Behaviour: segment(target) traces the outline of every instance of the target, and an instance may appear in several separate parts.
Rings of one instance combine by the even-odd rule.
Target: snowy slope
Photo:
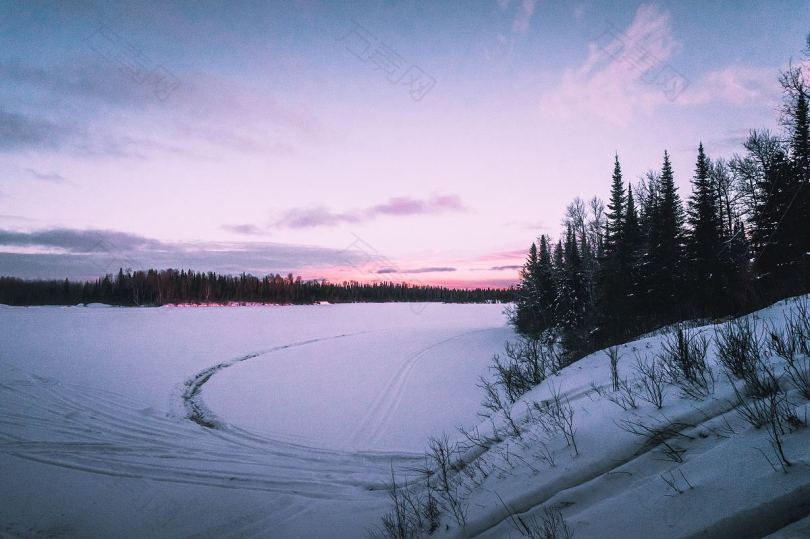
[[[774,453],[765,428],[756,429],[741,418],[729,380],[720,372],[713,345],[708,352],[717,380],[713,395],[698,400],[685,398],[674,385],[666,388],[665,405],[659,410],[644,401],[626,411],[602,398],[591,387],[592,382],[611,391],[609,360],[603,352],[596,353],[567,368],[525,395],[513,410],[524,430],[521,437],[511,436],[479,457],[488,476],[464,477],[464,501],[469,511],[463,530],[449,517],[443,519],[451,528],[439,531],[438,536],[495,538],[520,537],[518,520],[542,522],[545,507],[557,507],[576,538],[755,537],[807,537],[810,511],[810,428],[800,428],[784,436],[784,450],[792,465],[783,472]],[[554,387],[573,405],[578,456],[560,435],[550,436],[528,419],[526,403],[548,400]],[[636,354],[647,362],[659,350],[663,336],[653,336],[622,345],[619,374],[632,379]],[[673,431],[653,442],[621,429],[629,420],[652,428],[675,427]],[[791,308],[792,302],[782,302],[751,316],[759,321],[783,326],[783,314]],[[806,418],[808,403],[783,377],[780,381],[800,418]],[[554,455],[555,465],[542,458],[541,442],[546,444]],[[682,462],[667,456],[665,442],[681,453]],[[707,326],[698,330],[713,338],[715,328]],[[779,359],[770,358],[778,374],[783,373]],[[480,432],[492,431],[492,425],[482,424]]]

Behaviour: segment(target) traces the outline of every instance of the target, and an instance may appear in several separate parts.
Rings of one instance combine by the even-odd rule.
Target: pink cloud
[[[383,203],[362,209],[340,212],[336,212],[324,207],[294,209],[287,211],[281,219],[277,222],[276,226],[291,228],[311,228],[323,226],[334,226],[347,223],[358,223],[373,220],[381,216],[394,216],[398,217],[418,215],[435,215],[450,212],[460,212],[466,210],[460,198],[455,195],[445,195],[443,196],[434,196],[428,199],[418,199],[407,197],[394,197]]]
[[[680,45],[671,32],[669,13],[651,4],[644,4],[639,7],[630,25],[624,30],[608,26],[602,35],[589,44],[588,56],[582,65],[565,71],[559,84],[553,91],[543,96],[539,107],[544,114],[563,120],[569,120],[576,115],[589,119],[595,116],[612,123],[625,125],[640,112],[649,113],[656,107],[670,101],[659,85],[643,80],[666,67],[668,61]]]
[[[682,47],[672,32],[669,13],[652,4],[643,4],[637,10],[633,20],[625,30],[609,27],[589,45],[588,55],[580,66],[566,70],[556,88],[542,96],[539,107],[542,113],[557,120],[568,121],[579,118],[590,123],[594,117],[619,126],[627,125],[639,116],[648,115],[663,105],[690,106],[717,103],[738,106],[760,101],[779,92],[775,86],[776,74],[773,69],[738,65],[710,71],[689,81],[679,70],[679,63],[671,58]]]
[[[435,196],[430,199],[426,200],[415,199],[407,197],[397,197],[389,199],[387,202],[373,207],[366,211],[367,216],[372,217],[379,215],[397,215],[402,216],[409,215],[442,213],[448,211],[463,211],[464,207],[459,197],[455,195],[447,196]]]
[[[730,66],[723,69],[711,71],[707,73],[683,95],[683,104],[698,105],[713,102],[722,102],[734,105],[742,105],[767,99],[779,93],[776,70],[769,68],[759,68],[747,66]]]

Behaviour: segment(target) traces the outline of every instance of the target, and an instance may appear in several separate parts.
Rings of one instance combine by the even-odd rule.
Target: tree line
[[[125,306],[180,304],[231,303],[308,304],[319,302],[341,303],[352,302],[437,302],[460,303],[512,302],[514,290],[501,288],[454,289],[446,287],[389,282],[363,283],[352,281],[333,283],[323,280],[303,280],[290,274],[286,277],[277,274],[258,277],[249,274],[229,275],[172,269],[140,271],[125,271],[121,268],[117,275],[106,275],[94,281],[85,282],[65,280],[25,280],[13,277],[0,277],[0,303],[10,305],[70,305],[96,303]]]
[[[549,235],[542,235],[531,245],[521,276],[512,322],[520,333],[561,343],[570,356],[577,356],[686,318],[716,317],[753,310],[779,299],[810,291],[810,121],[808,117],[809,85],[803,68],[791,66],[779,76],[784,93],[780,121],[783,131],[778,136],[766,130],[751,130],[741,152],[730,158],[710,158],[699,143],[689,197],[681,199],[668,153],[664,151],[660,170],[650,170],[635,183],[625,182],[618,155],[614,159],[608,204],[595,197],[587,203],[578,197],[568,206],[563,221],[563,233],[555,243]]]

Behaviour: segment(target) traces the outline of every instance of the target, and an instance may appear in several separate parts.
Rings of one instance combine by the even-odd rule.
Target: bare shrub
[[[428,477],[428,485],[436,494],[438,498],[437,503],[440,508],[453,516],[459,526],[463,527],[466,521],[466,507],[462,502],[460,492],[460,478],[458,474],[464,467],[464,461],[458,458],[458,448],[456,444],[451,442],[445,433],[443,436],[429,438],[428,449],[426,455],[430,465],[424,472]]]
[[[596,394],[621,408],[626,411],[637,408],[636,396],[638,392],[626,379],[617,382],[614,391],[608,391],[592,382],[591,388]]]
[[[669,334],[663,339],[661,351],[658,356],[670,382],[679,386],[684,396],[696,400],[702,400],[713,393],[715,382],[713,373],[706,360],[709,345],[709,341],[701,332],[686,329],[679,325],[675,332]]]
[[[717,347],[717,355],[720,362],[731,375],[739,379],[745,379],[751,369],[755,369],[761,358],[764,346],[762,333],[757,322],[749,318],[740,318],[726,323],[715,331]]]
[[[482,451],[486,451],[495,443],[502,441],[494,437],[483,435],[480,432],[478,425],[471,430],[467,430],[462,426],[460,426],[456,429],[466,438],[470,445],[467,447],[472,447],[477,448]]]
[[[639,398],[653,405],[658,409],[663,408],[666,384],[666,371],[658,359],[646,363],[638,357],[636,359],[635,371],[638,375],[640,390],[638,394]]]
[[[550,385],[551,398],[541,403],[534,401],[532,406],[537,413],[536,417],[542,428],[549,435],[562,434],[568,446],[574,449],[575,454],[579,455],[575,437],[576,430],[573,423],[574,415],[574,410],[567,396],[562,395],[561,391],[552,385]]]
[[[518,532],[521,537],[527,537],[533,539],[573,539],[574,535],[572,530],[563,517],[560,508],[556,506],[544,506],[542,514],[538,517],[529,517],[518,515],[513,509],[506,505],[498,494],[499,499],[509,515],[509,520],[510,526]]]
[[[792,464],[788,459],[784,451],[783,439],[785,435],[806,425],[806,420],[799,418],[795,407],[788,400],[784,392],[779,390],[759,398],[747,399],[732,383],[737,401],[736,411],[744,420],[757,429],[766,427],[771,447],[785,473]]]
[[[502,397],[497,384],[481,376],[477,385],[480,388],[484,391],[484,400],[482,401],[482,405],[485,410],[483,413],[478,414],[485,417],[490,417],[493,413],[497,413],[504,409],[504,398]]]
[[[380,526],[375,530],[369,531],[367,535],[371,538],[390,539],[415,539],[419,537],[421,525],[421,515],[419,510],[413,511],[413,504],[412,493],[406,481],[404,486],[398,484],[392,466],[391,471],[391,484],[388,492],[390,501],[393,506],[389,512],[383,515]]]
[[[645,446],[650,448],[661,447],[663,453],[667,459],[680,463],[683,462],[683,454],[687,451],[677,446],[673,441],[676,439],[693,440],[693,437],[683,433],[682,431],[692,426],[685,423],[675,422],[659,427],[654,427],[646,425],[639,420],[624,419],[617,423],[619,427],[627,432],[643,437],[645,440]]]
[[[614,392],[619,391],[619,383],[620,383],[618,370],[619,352],[619,346],[613,346],[608,348],[607,348],[605,352],[609,359],[610,363],[611,377],[613,390]]]
[[[522,336],[515,342],[506,342],[504,356],[494,355],[490,368],[494,376],[492,382],[481,376],[478,386],[484,390],[485,396],[482,404],[488,414],[504,411],[507,403],[513,403],[527,392],[563,367],[562,357],[556,344],[551,340]]]
[[[671,471],[666,474],[662,474],[660,477],[664,482],[673,492],[670,496],[684,493],[688,489],[694,488],[688,480],[682,470],[678,469],[680,477],[678,477]]]
[[[797,306],[784,315],[784,329],[772,328],[770,332],[770,342],[769,347],[774,354],[785,360],[785,372],[795,386],[805,398],[810,399],[810,306],[806,300],[797,302]]]
[[[750,395],[756,397],[764,397],[778,391],[778,381],[770,365],[765,359],[765,341],[763,332],[757,322],[749,318],[743,318],[729,321],[716,331],[716,337],[718,358],[729,375],[746,382],[746,392]]]

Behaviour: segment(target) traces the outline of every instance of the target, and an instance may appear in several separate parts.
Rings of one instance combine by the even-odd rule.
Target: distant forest
[[[804,64],[789,67],[779,78],[783,91],[779,133],[752,129],[740,152],[729,158],[711,158],[698,143],[690,193],[685,198],[679,193],[668,153],[664,151],[660,169],[647,171],[636,183],[625,181],[618,154],[614,160],[607,205],[595,196],[587,202],[577,197],[568,207],[563,219],[563,233],[557,241],[543,234],[531,246],[522,272],[512,321],[519,333],[563,345],[571,361],[589,352],[684,319],[715,318],[754,310],[777,300],[810,291],[810,80]],[[810,36],[806,56],[810,61]]]
[[[365,302],[433,302],[466,303],[507,302],[514,300],[513,290],[492,288],[460,289],[389,282],[370,283],[348,282],[336,284],[325,281],[304,281],[300,277],[273,275],[261,277],[245,274],[235,276],[171,269],[140,271],[119,271],[117,275],[108,275],[91,282],[80,282],[67,280],[27,280],[11,277],[0,277],[0,304],[20,306],[27,305],[69,305],[99,303],[122,306],[157,306],[170,304],[241,303],[293,304]]]

